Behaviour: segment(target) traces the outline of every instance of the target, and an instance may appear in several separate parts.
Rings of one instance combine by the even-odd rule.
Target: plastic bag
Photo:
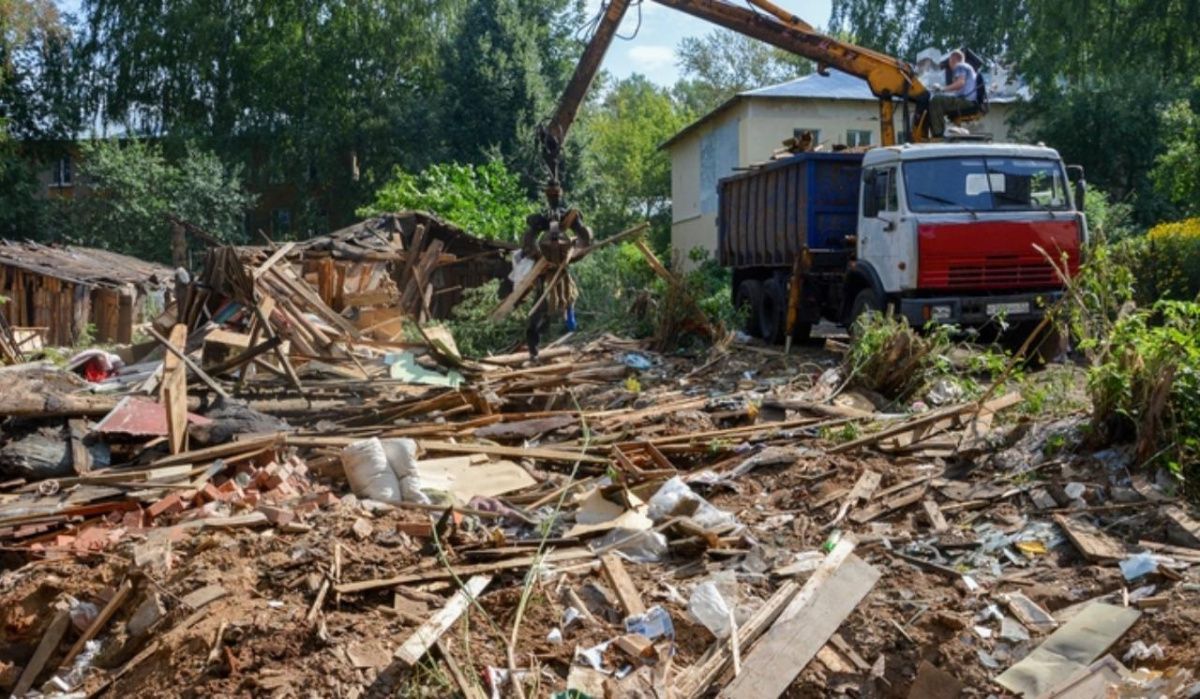
[[[395,472],[390,465],[382,443],[378,438],[370,438],[352,443],[343,448],[341,455],[344,470],[352,490],[356,496],[388,503],[402,502],[400,482]]]
[[[429,504],[430,500],[421,490],[421,483],[416,463],[417,445],[414,440],[406,438],[389,438],[380,440],[388,463],[398,480],[401,497],[404,501],[425,504]]]
[[[607,549],[612,546],[618,552],[632,561],[640,563],[651,563],[658,562],[667,553],[668,547],[666,537],[659,532],[635,530],[616,528],[590,545],[593,550]]]
[[[657,523],[672,516],[680,515],[687,516],[706,529],[715,529],[735,523],[733,516],[712,505],[689,488],[680,477],[676,476],[665,482],[648,503],[648,513],[651,519]]]
[[[731,634],[738,591],[736,575],[731,571],[725,571],[711,576],[697,585],[693,590],[688,603],[688,611],[690,616],[709,630],[718,639],[728,638]]]

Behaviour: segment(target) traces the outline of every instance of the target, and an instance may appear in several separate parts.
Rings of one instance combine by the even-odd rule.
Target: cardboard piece
[[[1052,634],[1026,657],[996,678],[997,684],[1025,697],[1037,697],[1052,689],[1063,679],[1085,669],[1108,650],[1116,641],[1128,631],[1142,614],[1135,609],[1100,603],[1094,603],[1084,609],[1070,621]]]
[[[593,489],[580,502],[575,515],[576,524],[565,533],[565,537],[578,537],[619,528],[637,531],[645,531],[653,527],[653,521],[645,514],[647,507],[635,495],[629,494],[632,509],[628,509],[604,497],[599,489]]]
[[[493,462],[472,463],[476,460],[469,456],[422,460],[415,462],[422,490],[426,488],[448,492],[464,503],[476,496],[497,496],[535,485],[537,481],[526,471],[514,462],[505,460]]]

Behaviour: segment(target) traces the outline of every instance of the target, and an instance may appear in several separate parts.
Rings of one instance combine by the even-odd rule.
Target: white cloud
[[[634,45],[629,48],[627,53],[630,61],[634,64],[635,69],[645,72],[656,71],[673,66],[676,60],[675,50],[672,46],[656,45]]]

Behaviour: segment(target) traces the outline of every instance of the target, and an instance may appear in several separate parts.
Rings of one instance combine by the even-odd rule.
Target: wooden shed
[[[0,241],[0,296],[6,299],[0,306],[0,310],[12,326],[44,328],[46,344],[63,346],[76,344],[86,332],[89,325],[94,325],[94,340],[98,342],[132,343],[134,324],[143,321],[146,313],[161,310],[173,281],[172,270],[164,266],[104,250],[73,246],[50,246],[32,242]]]

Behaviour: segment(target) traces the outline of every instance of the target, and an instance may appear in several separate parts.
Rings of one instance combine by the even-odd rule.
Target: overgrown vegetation
[[[518,243],[525,227],[525,218],[536,210],[536,206],[528,197],[517,175],[513,173],[497,158],[476,166],[453,163],[432,165],[416,174],[397,169],[390,180],[377,191],[372,204],[359,210],[363,217],[401,210],[420,210],[435,214],[475,235]]]
[[[1162,301],[1150,309],[1126,313],[1114,324],[1105,349],[1089,373],[1088,384],[1093,404],[1093,426],[1098,437],[1109,441],[1136,439],[1139,463],[1165,465],[1187,481],[1192,491],[1200,493],[1200,410],[1200,303]]]
[[[255,199],[242,189],[239,170],[228,171],[214,154],[190,147],[181,159],[168,161],[159,145],[139,140],[124,141],[93,141],[82,144],[78,177],[87,189],[86,194],[58,203],[57,218],[58,238],[80,244],[104,248],[150,260],[169,262],[171,255],[169,215],[197,226],[220,239],[233,243],[243,242],[243,216]]]
[[[910,326],[904,319],[888,313],[871,312],[858,317],[852,332],[852,341],[844,363],[848,382],[877,393],[890,400],[904,402],[920,394],[937,379],[949,373],[951,368],[950,353],[953,347],[950,326],[932,325],[924,333]]]
[[[492,280],[484,285],[464,291],[462,300],[453,310],[447,325],[460,351],[464,356],[476,358],[510,351],[524,340],[525,320],[532,301],[528,298],[504,319],[498,322],[490,321],[489,316],[501,301],[499,280]]]
[[[1146,291],[1137,271],[1174,263],[1149,241],[1142,239],[1093,246],[1088,261],[1068,286],[1068,302],[1061,307],[1059,320],[1070,330],[1088,361],[1087,387],[1092,406],[1091,441],[1096,445],[1135,440],[1139,467],[1165,466],[1180,477],[1195,495],[1200,491],[1200,303],[1188,300],[1155,300],[1139,303]],[[1159,237],[1177,234],[1160,232]]]

